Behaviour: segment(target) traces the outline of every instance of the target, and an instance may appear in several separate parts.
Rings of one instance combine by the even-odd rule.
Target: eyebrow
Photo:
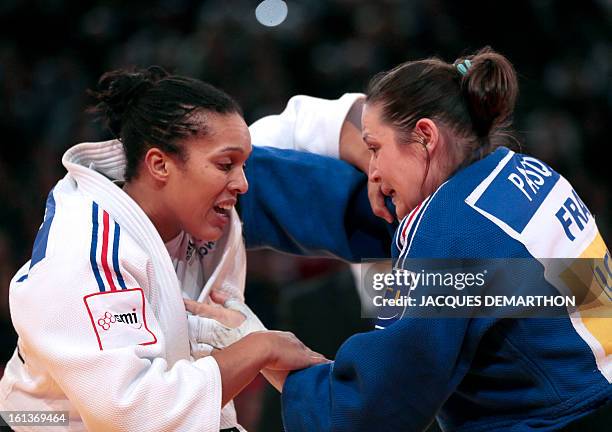
[[[226,147],[219,151],[221,152],[225,152],[238,151],[236,152],[244,153],[244,149],[242,147],[234,146],[229,146],[231,147]]]

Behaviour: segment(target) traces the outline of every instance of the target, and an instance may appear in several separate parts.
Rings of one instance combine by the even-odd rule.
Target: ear
[[[430,153],[434,152],[437,148],[440,142],[441,136],[440,131],[435,122],[428,118],[422,118],[417,121],[414,129],[414,133],[424,138],[424,143]]]
[[[170,170],[169,167],[170,158],[167,154],[158,148],[153,147],[149,149],[145,155],[143,162],[143,167],[154,180],[165,184],[168,180]]]

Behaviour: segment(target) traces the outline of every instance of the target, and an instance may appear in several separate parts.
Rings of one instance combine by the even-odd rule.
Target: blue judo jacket
[[[382,330],[353,335],[339,349],[334,363],[292,373],[287,380],[282,393],[283,421],[287,432],[344,431],[423,431],[436,417],[445,431],[490,431],[556,430],[612,400],[612,314],[593,322],[579,317],[502,319],[492,318],[423,318],[407,315]],[[602,286],[609,289],[610,271],[609,254],[591,214],[566,180],[540,161],[502,148],[455,174],[402,221],[391,240],[392,227],[372,215],[367,198],[365,176],[343,162],[311,154],[255,147],[246,171],[251,190],[239,201],[247,247],[270,247],[295,254],[329,254],[351,261],[392,255],[400,264],[408,258],[530,258],[557,253],[600,258],[604,267],[593,269],[596,277],[603,276]],[[611,308],[605,301],[600,307]]]

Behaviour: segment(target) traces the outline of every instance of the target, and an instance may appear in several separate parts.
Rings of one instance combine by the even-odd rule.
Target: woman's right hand
[[[291,333],[279,331],[258,331],[248,335],[223,349],[211,352],[220,369],[222,388],[222,407],[232,399],[264,369],[271,371],[272,383],[277,389],[281,390],[288,371],[306,368],[310,366],[330,362],[324,356],[309,349]]]
[[[305,345],[291,332],[277,331],[264,331],[251,334],[260,338],[265,338],[264,343],[268,344],[269,355],[266,368],[270,370],[291,370],[302,369],[313,365],[331,362],[322,355],[312,350]]]

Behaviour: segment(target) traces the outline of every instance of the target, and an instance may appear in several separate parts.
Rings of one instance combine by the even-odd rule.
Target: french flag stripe
[[[413,215],[413,220],[409,230],[404,241],[404,248],[400,255],[400,259],[402,259],[401,266],[403,268],[405,268],[405,263],[414,237],[421,221],[433,196],[433,195],[424,200],[419,206],[420,208],[419,210],[418,207]]]
[[[419,212],[419,214],[415,218],[411,228],[406,238],[406,239],[409,243],[409,245],[412,241],[420,223],[420,221],[425,213],[427,206],[428,205],[424,205],[426,206],[423,206],[423,210]]]
[[[110,291],[115,291],[118,289],[114,283],[113,278],[108,262],[108,251],[109,229],[109,216],[107,212],[103,210],[103,239],[101,255],[101,261],[104,273],[107,281],[110,287]]]
[[[406,233],[411,226],[411,223],[415,217],[415,216],[419,211],[423,203],[424,202],[421,202],[415,207],[408,217],[407,223],[404,226],[402,230],[401,237],[402,247],[405,243],[406,237]]]
[[[399,257],[403,256],[402,268],[405,268],[404,264],[409,254],[412,244],[414,238],[419,227],[421,221],[429,206],[439,191],[444,187],[447,182],[444,182],[435,192],[422,203],[422,208],[419,213],[419,214],[414,220],[414,222],[406,239],[405,247]]]
[[[402,234],[406,225],[410,215],[408,215],[403,218],[398,227],[395,234],[395,240],[397,248],[401,251],[403,247],[403,239]]]
[[[97,256],[98,236],[98,230],[99,226],[98,221],[98,207],[97,203],[93,202],[92,209],[92,235],[90,251],[90,261],[95,278],[99,288],[101,292],[105,292],[106,289],[99,270],[96,257]]]
[[[122,289],[126,289],[126,286],[124,280],[120,271],[119,263],[118,254],[120,235],[120,226],[115,222],[114,232],[113,247],[113,267],[119,284]]]

